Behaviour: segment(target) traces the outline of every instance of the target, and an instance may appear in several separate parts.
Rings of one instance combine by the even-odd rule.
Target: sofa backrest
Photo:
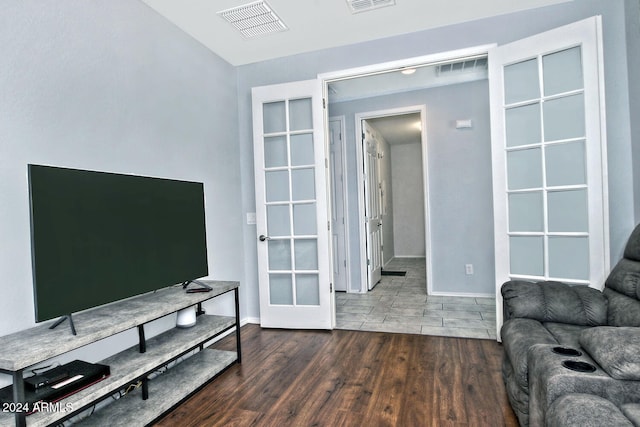
[[[623,257],[612,270],[605,283],[604,295],[609,299],[608,309],[608,316],[607,323],[612,326],[631,326],[640,327],[640,223],[634,230],[630,236],[625,249]]]

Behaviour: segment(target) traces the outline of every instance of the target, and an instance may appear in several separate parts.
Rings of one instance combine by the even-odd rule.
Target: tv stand
[[[47,323],[0,338],[0,372],[10,374],[13,380],[13,399],[16,404],[6,406],[18,411],[0,411],[0,426],[40,427],[57,425],[103,401],[107,402],[112,395],[140,385],[113,402],[96,409],[90,416],[74,425],[100,426],[125,425],[148,425],[174,408],[233,364],[241,362],[238,281],[202,281],[213,290],[205,293],[186,293],[179,285],[74,314],[77,335],[71,338],[65,329],[50,329]],[[57,410],[41,411],[28,416],[19,410],[25,394],[24,375],[32,366],[124,331],[137,329],[139,343],[97,363],[110,366],[111,376],[56,403]],[[235,299],[235,316],[199,315],[195,326],[186,329],[174,328],[150,338],[145,337],[145,324],[191,306],[198,306],[200,312],[204,301],[232,292]],[[225,351],[206,348],[207,343],[216,337],[235,328],[236,351]]]
[[[59,318],[58,320],[49,327],[49,329],[54,329],[66,320],[68,319],[70,324],[71,331],[74,336],[77,335],[77,334],[73,320],[72,314],[68,314]]]

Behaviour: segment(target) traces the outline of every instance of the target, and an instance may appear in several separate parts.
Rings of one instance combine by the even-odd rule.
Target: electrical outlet
[[[473,264],[466,264],[465,267],[465,273],[468,275],[474,275]]]

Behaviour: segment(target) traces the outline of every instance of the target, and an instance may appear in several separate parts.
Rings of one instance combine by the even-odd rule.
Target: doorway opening
[[[362,166],[365,152],[361,141],[362,129],[361,120],[388,115],[400,115],[418,111],[421,115],[422,141],[426,141],[426,111],[424,107],[424,98],[405,96],[415,94],[421,90],[459,84],[480,79],[487,80],[487,54],[492,45],[485,45],[476,47],[446,52],[420,57],[318,75],[323,84],[324,97],[328,105],[327,114],[331,117],[341,117],[343,124],[342,140],[345,170],[341,177],[346,183],[344,190],[346,215],[345,221],[349,231],[338,237],[340,244],[346,248],[345,258],[340,264],[348,265],[346,293],[366,293],[372,286],[367,264],[367,219],[365,193],[365,173]],[[429,184],[426,166],[423,170],[424,216],[424,254],[426,266],[426,279],[428,294],[434,293],[430,224],[428,192]],[[421,155],[424,166],[428,165],[426,144],[423,144]],[[488,92],[486,106],[488,112]],[[412,102],[406,99],[418,100]]]
[[[396,258],[426,258],[426,248],[429,236],[425,228],[428,216],[427,174],[425,168],[427,162],[426,133],[426,106],[411,106],[356,114],[356,134],[361,136],[357,158],[358,170],[363,176],[358,176],[361,213],[362,217],[360,233],[361,259],[367,260],[361,264],[362,274],[366,279],[366,288],[369,292],[379,283],[383,275],[401,273],[402,269],[391,267],[390,263]]]
[[[494,329],[495,298],[491,295],[474,295],[434,288],[432,261],[433,257],[431,225],[428,151],[432,144],[445,146],[435,149],[439,157],[442,151],[465,149],[456,139],[466,131],[456,129],[452,140],[437,134],[444,128],[450,133],[456,121],[438,114],[439,104],[427,117],[427,111],[439,99],[448,97],[446,86],[458,86],[455,97],[458,106],[478,102],[464,98],[464,87],[484,86],[483,107],[486,112],[479,130],[487,134],[480,142],[485,152],[485,158],[465,161],[485,162],[484,169],[490,170],[488,119],[487,46],[395,63],[385,69],[359,69],[347,76],[323,76],[329,116],[342,118],[344,126],[346,196],[350,208],[346,222],[351,226],[351,232],[346,235],[347,258],[352,266],[347,273],[350,281],[345,293],[336,295],[336,306],[356,303],[348,309],[355,320],[351,326],[357,329],[385,330],[411,333],[454,334],[465,328],[463,316],[468,315],[463,306],[473,304],[473,314],[477,316],[473,330],[462,331],[469,336],[491,337]],[[414,126],[419,135],[412,145],[390,145],[384,135],[381,144],[376,135],[383,135],[385,124],[410,118],[416,119]],[[394,171],[390,164],[393,160],[406,165],[395,169],[409,174],[416,169],[405,162],[418,162],[418,183],[400,186],[385,174],[384,168]],[[442,169],[455,170],[460,165],[447,158],[448,167],[442,163],[436,166],[436,187],[443,188]],[[417,76],[429,74],[432,82],[425,85],[408,83],[407,75],[400,72],[413,70]],[[414,204],[410,207],[399,209],[394,198],[402,192]],[[384,270],[405,270],[412,278],[381,276]],[[394,307],[384,315],[379,315],[385,307],[377,307],[373,300],[393,301]],[[403,232],[411,234],[411,249],[396,243]],[[348,329],[342,307],[337,307],[337,326]],[[438,228],[435,232],[442,234],[443,207],[435,206],[440,218],[433,222]],[[436,137],[427,144],[427,127],[431,128],[430,120],[434,121]],[[439,256],[447,250],[439,243],[434,254]],[[374,178],[368,169],[377,169],[382,175]],[[395,88],[389,89],[386,80],[395,80]],[[378,248],[379,264],[371,250]],[[454,119],[472,119],[464,113]],[[455,306],[459,316],[449,317]],[[440,284],[455,283],[444,280],[439,274]],[[434,98],[424,94],[429,91],[438,95]],[[490,173],[485,191],[490,191]],[[468,150],[471,155],[480,143]],[[446,332],[453,327],[456,332]]]

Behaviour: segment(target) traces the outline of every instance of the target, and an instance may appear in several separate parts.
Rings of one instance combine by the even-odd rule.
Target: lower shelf
[[[189,350],[197,345],[218,335],[224,331],[234,326],[236,320],[232,317],[209,315],[199,316],[195,327],[183,329],[174,328],[147,340],[147,351],[140,354],[137,345],[99,362],[111,367],[111,375],[106,379],[61,401],[61,405],[71,404],[71,408],[77,409],[82,408],[103,397],[115,393],[140,377]],[[56,411],[52,412],[40,412],[26,417],[27,427],[42,427],[54,424],[66,414]],[[0,413],[0,427],[16,426],[13,414],[7,413]],[[202,369],[206,371],[214,370],[203,365]],[[233,356],[232,362],[238,357]],[[189,362],[193,357],[184,362]]]
[[[235,352],[205,349],[163,373],[149,382],[149,396],[148,400],[142,400],[141,390],[137,389],[105,407],[84,420],[74,425],[81,426],[124,426],[128,427],[146,425],[175,406],[204,384],[237,360],[237,353]]]

